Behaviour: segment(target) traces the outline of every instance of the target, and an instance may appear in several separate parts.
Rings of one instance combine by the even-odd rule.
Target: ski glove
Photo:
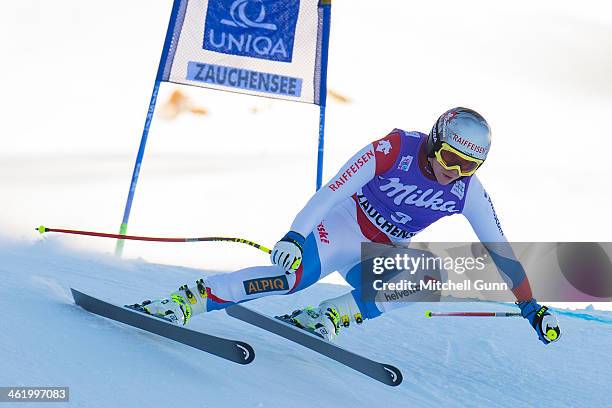
[[[291,273],[300,267],[302,259],[302,254],[305,238],[295,231],[289,231],[281,240],[277,242],[272,251],[271,258],[272,263],[277,265],[283,269],[287,273]]]
[[[561,334],[558,321],[555,316],[548,312],[548,307],[539,305],[534,298],[529,301],[516,302],[521,311],[522,316],[529,321],[537,333],[540,340],[545,344],[559,340]]]

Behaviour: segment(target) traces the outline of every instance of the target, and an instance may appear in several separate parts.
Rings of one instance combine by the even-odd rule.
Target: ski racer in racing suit
[[[194,315],[269,295],[288,295],[308,287],[336,270],[355,289],[341,296],[321,302],[318,307],[307,307],[284,316],[295,325],[306,328],[331,341],[341,332],[341,327],[375,318],[388,311],[410,304],[406,302],[379,302],[361,297],[361,242],[392,243],[407,243],[416,234],[443,217],[460,214],[466,217],[481,242],[501,244],[487,248],[497,268],[515,296],[522,315],[530,324],[545,345],[560,338],[559,324],[546,306],[541,306],[533,297],[528,277],[508,245],[490,197],[474,173],[482,165],[490,147],[490,127],[482,116],[468,108],[454,108],[441,115],[429,135],[414,131],[395,130],[361,149],[343,165],[334,177],[312,196],[295,218],[288,232],[275,246],[271,255],[273,265],[249,267],[230,273],[222,273],[198,280],[194,286],[183,285],[168,298],[145,302],[144,307],[149,313],[169,317],[180,324],[185,324]]]

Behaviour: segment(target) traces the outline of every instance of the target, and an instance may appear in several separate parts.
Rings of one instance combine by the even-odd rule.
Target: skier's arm
[[[395,130],[384,138],[367,145],[347,161],[333,178],[314,194],[302,210],[296,216],[290,230],[274,247],[271,254],[271,261],[287,272],[298,269],[301,263],[302,253],[306,238],[317,224],[321,222],[327,213],[334,207],[357,191],[378,174],[386,172],[395,162],[400,150],[401,134],[400,130]]]
[[[467,194],[463,213],[470,223],[480,241],[486,246],[502,276],[509,284],[515,296],[519,301],[532,299],[531,287],[523,267],[516,258],[512,249],[505,237],[491,200],[478,178],[474,176],[471,180]]]
[[[515,256],[510,245],[507,241],[502,230],[490,197],[486,192],[478,179],[473,177],[469,186],[463,213],[469,221],[480,240],[487,248],[501,274],[510,285],[515,296],[522,315],[537,333],[539,340],[546,344],[556,341],[560,338],[561,332],[557,319],[549,312],[547,307],[539,304],[533,297],[530,285],[524,269]]]
[[[290,229],[306,237],[331,209],[353,194],[377,175],[386,172],[395,162],[400,150],[401,136],[399,131],[393,131],[389,135],[366,146],[349,159],[340,169],[337,174],[312,196],[303,209],[298,213]]]

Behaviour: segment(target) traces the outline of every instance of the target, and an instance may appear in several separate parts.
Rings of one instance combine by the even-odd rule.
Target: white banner
[[[160,69],[160,80],[171,82],[296,101],[319,104],[325,88],[321,89],[322,67],[322,53],[326,52],[326,42],[323,37],[323,7],[319,6],[319,0],[175,0],[174,6]]]

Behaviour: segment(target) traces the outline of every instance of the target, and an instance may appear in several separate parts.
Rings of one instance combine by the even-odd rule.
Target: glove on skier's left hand
[[[521,310],[522,316],[529,321],[537,333],[540,340],[545,344],[556,341],[560,338],[561,334],[558,321],[555,316],[551,314],[546,306],[540,306],[534,298],[529,301],[516,302]]]
[[[287,273],[291,273],[298,269],[302,260],[302,252],[305,242],[305,238],[300,234],[294,231],[289,231],[281,240],[277,242],[272,251],[271,256],[271,261],[283,269]]]

